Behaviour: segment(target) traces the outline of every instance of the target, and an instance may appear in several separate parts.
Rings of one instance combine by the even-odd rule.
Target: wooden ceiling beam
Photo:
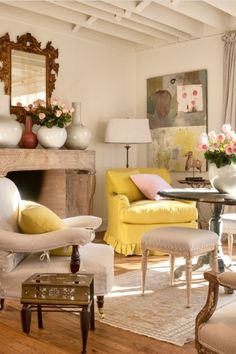
[[[192,1],[188,2],[188,1],[173,3],[168,0],[153,0],[154,2],[167,8],[173,10],[182,15],[188,16],[188,17],[203,23],[209,26],[216,28],[223,29],[227,29],[230,21],[229,15],[210,5],[202,1]],[[216,2],[213,0],[212,4]]]

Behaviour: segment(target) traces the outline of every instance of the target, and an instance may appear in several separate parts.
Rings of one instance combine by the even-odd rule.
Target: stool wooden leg
[[[2,298],[0,300],[0,311],[4,309],[4,304],[5,300],[6,299]]]
[[[228,251],[230,259],[232,259],[232,255],[233,243],[233,234],[229,234],[228,237]]]
[[[171,254],[169,255],[170,267],[170,286],[173,286],[174,284],[174,271],[175,259],[175,255]]]
[[[191,307],[191,291],[192,273],[192,259],[190,258],[186,258],[186,279],[187,297],[187,306],[185,307]]]
[[[141,268],[141,287],[142,295],[144,295],[145,291],[146,272],[147,270],[147,262],[148,252],[150,252],[146,249],[143,249],[142,251]]]
[[[43,329],[43,325],[42,314],[42,307],[41,305],[37,305],[37,309],[38,323],[38,327],[39,329]]]
[[[30,330],[31,322],[31,309],[30,305],[26,304],[24,304],[21,311],[21,315],[22,327],[23,332],[29,334]]]
[[[80,314],[81,329],[82,339],[82,353],[86,353],[87,340],[88,336],[89,329],[90,323],[90,313],[87,306],[83,306],[82,310]]]

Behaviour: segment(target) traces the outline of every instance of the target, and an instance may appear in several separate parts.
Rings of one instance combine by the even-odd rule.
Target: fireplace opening
[[[33,171],[20,171],[8,172],[7,177],[13,181],[16,185],[20,193],[22,199],[26,200],[30,200],[36,202],[38,202],[40,198],[43,181],[43,177],[44,171],[40,170],[37,170]]]

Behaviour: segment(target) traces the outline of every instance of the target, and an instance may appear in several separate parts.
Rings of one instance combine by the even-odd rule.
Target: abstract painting
[[[206,162],[204,158],[203,153],[198,150],[198,143],[201,133],[207,131],[207,70],[199,70],[195,71],[172,74],[147,79],[147,112],[152,138],[152,142],[149,153],[149,163],[153,166],[166,168],[170,171],[181,172],[191,170],[191,162],[198,161],[197,168],[202,171],[206,171]]]

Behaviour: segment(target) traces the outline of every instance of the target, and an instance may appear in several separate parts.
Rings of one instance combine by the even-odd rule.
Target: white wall
[[[223,99],[222,95],[223,71],[223,43],[220,36],[216,36],[203,39],[190,41],[185,43],[180,43],[176,45],[163,47],[155,50],[151,50],[144,52],[137,53],[137,73],[136,77],[137,83],[137,101],[136,108],[139,115],[144,115],[146,111],[146,80],[149,78],[168,74],[203,69],[207,69],[208,77],[208,127],[209,131],[214,129],[216,130],[220,129],[223,120],[222,113],[222,104]],[[143,164],[147,163],[147,154],[142,154],[138,163]],[[174,181],[184,175],[180,173],[172,174]]]
[[[103,144],[106,122],[113,117],[146,117],[146,78],[172,73],[202,69],[208,69],[208,108],[209,130],[220,128],[222,120],[222,72],[223,44],[219,36],[178,44],[135,54],[132,50],[110,47],[95,42],[79,39],[79,33],[68,35],[58,32],[58,28],[54,30],[50,30],[21,22],[1,18],[0,27],[0,36],[9,31],[11,39],[15,40],[16,36],[29,32],[41,42],[43,48],[49,39],[55,48],[59,48],[59,73],[54,94],[65,100],[82,102],[82,122],[92,130],[92,141],[88,149],[96,149],[97,181],[94,208],[94,214],[102,217],[106,225],[106,205],[104,195],[105,172],[108,168],[125,167],[125,151],[124,146]],[[145,166],[147,162],[146,146],[133,147],[130,151],[130,166]],[[176,180],[181,176],[176,174],[172,177]]]
[[[29,32],[41,42],[43,48],[48,41],[52,41],[52,45],[59,50],[59,75],[56,84],[56,90],[52,93],[62,99],[70,102],[75,101],[82,101],[82,121],[92,132],[92,139],[89,149],[96,150],[96,157],[97,179],[94,207],[94,214],[103,217],[106,222],[106,210],[104,194],[104,175],[107,168],[114,167],[121,167],[125,166],[125,152],[123,146],[104,144],[104,136],[106,123],[109,118],[130,116],[135,117],[136,80],[135,59],[135,52],[118,48],[113,48],[97,43],[80,39],[78,36],[59,33],[38,27],[23,24],[23,23],[1,19],[0,26],[0,37],[8,31],[12,40],[16,40],[16,36]],[[135,163],[136,153],[131,154],[131,163]]]

